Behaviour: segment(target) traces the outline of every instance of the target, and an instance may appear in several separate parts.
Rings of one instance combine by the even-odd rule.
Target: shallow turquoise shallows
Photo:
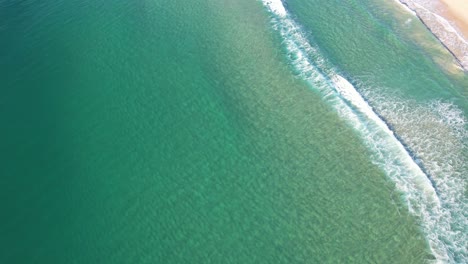
[[[466,218],[466,193],[465,189],[467,154],[466,125],[468,76],[441,66],[440,59],[451,60],[416,18],[401,11],[398,6],[375,0],[328,1],[290,0],[284,2],[285,14],[278,14],[265,1],[247,0],[162,1],[46,0],[0,0],[0,263],[420,263],[437,259],[449,262],[466,261]],[[431,47],[418,45],[423,38]]]

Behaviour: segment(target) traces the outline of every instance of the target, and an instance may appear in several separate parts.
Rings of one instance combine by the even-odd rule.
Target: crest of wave
[[[442,102],[433,102],[423,105],[398,99],[392,100],[369,92],[361,91],[369,101],[364,100],[354,86],[341,76],[337,72],[321,54],[318,48],[312,46],[301,28],[288,14],[280,0],[262,0],[272,15],[272,27],[279,32],[283,39],[283,46],[296,73],[322,95],[323,100],[329,103],[365,140],[365,144],[372,150],[374,163],[383,169],[395,183],[398,190],[404,195],[409,211],[419,218],[424,232],[437,262],[465,262],[467,255],[465,244],[467,237],[463,230],[466,226],[464,188],[465,162],[463,152],[467,150],[464,144],[466,137],[465,120],[461,111],[451,104]],[[392,129],[397,129],[395,136]],[[437,150],[439,144],[444,146]],[[409,111],[398,111],[405,108]],[[406,144],[406,150],[402,144]],[[380,117],[385,119],[385,123]]]
[[[468,132],[466,128],[467,120],[462,111],[452,103],[438,100],[422,103],[393,96],[385,96],[381,94],[390,94],[364,88],[363,94],[372,104],[378,113],[383,116],[410,151],[415,159],[431,178],[435,185],[443,207],[445,216],[449,221],[450,229],[440,230],[447,247],[458,256],[468,256],[467,248],[464,244],[468,239],[468,235],[465,230],[468,225],[468,219],[466,215],[468,208],[468,200],[465,194],[466,190],[466,175],[468,175]],[[464,262],[456,257],[455,262]]]

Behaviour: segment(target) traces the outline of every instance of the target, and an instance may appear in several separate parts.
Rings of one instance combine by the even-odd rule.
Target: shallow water
[[[418,218],[435,255],[440,261],[463,262],[467,256],[466,247],[466,232],[467,220],[465,214],[467,201],[465,191],[467,167],[466,99],[467,83],[466,74],[460,73],[453,75],[447,73],[445,68],[441,69],[437,59],[442,57],[443,51],[427,49],[435,39],[411,14],[401,14],[399,9],[388,18],[389,6],[375,1],[354,1],[342,5],[343,13],[340,9],[330,12],[334,5],[331,0],[330,5],[314,1],[287,1],[290,12],[290,18],[301,27],[301,34],[308,42],[300,41],[302,46],[315,45],[320,48],[319,55],[308,56],[318,67],[329,76],[338,72],[348,78],[354,85],[344,83],[352,94],[337,94],[351,104],[351,112],[358,116],[362,111],[360,106],[365,102],[354,99],[360,96],[370,107],[369,111],[374,112],[387,126],[395,134],[395,138],[404,146],[414,162],[421,170],[419,175],[403,169],[400,164],[391,165],[403,155],[391,156],[387,151],[392,147],[382,141],[374,144],[368,136],[377,132],[371,127],[368,132],[361,132],[365,142],[375,149],[383,145],[383,150],[373,159],[395,183],[412,213]],[[343,119],[347,119],[360,131],[363,123],[368,129],[371,117],[360,120],[346,112]],[[419,183],[412,183],[408,176],[419,178],[431,189],[428,198],[420,194],[428,187],[418,187]],[[323,23],[332,20],[333,15],[342,20],[344,24]],[[417,45],[421,40],[429,42],[424,48]],[[451,61],[450,54],[445,53],[445,61]],[[409,27],[407,23],[419,23],[414,27]],[[317,56],[328,62],[324,63],[316,59]],[[420,36],[411,34],[419,29]],[[298,72],[305,72],[301,64]],[[398,20],[406,23],[397,24]]]
[[[291,43],[311,46],[304,54],[291,51],[281,32],[291,26],[271,22],[274,17],[260,1],[151,1],[79,1],[0,1],[0,14],[2,98],[0,102],[1,191],[0,262],[9,263],[323,263],[419,263],[438,256],[431,249],[424,220],[413,212],[423,212],[408,194],[383,165],[381,155],[394,155],[397,164],[390,164],[396,171],[417,157],[424,166],[424,171],[412,163],[418,174],[430,173],[439,193],[447,189],[438,183],[456,170],[462,177],[467,173],[458,167],[466,156],[465,146],[453,152],[466,128],[463,119],[466,114],[465,76],[453,77],[444,71],[431,53],[422,48],[397,25],[398,16],[385,13],[386,7],[372,2],[352,1],[339,5],[332,2],[288,1],[285,10],[298,28]],[[430,172],[432,164],[440,164],[446,156],[427,145],[444,131],[450,131],[444,153],[452,157],[451,168],[442,166],[440,174]],[[426,137],[415,137],[426,121],[414,122],[415,116],[428,116],[429,127],[437,127]],[[298,65],[304,59],[315,67],[304,73]],[[377,44],[391,40],[397,52]],[[450,210],[443,196],[436,194],[441,206]],[[411,104],[411,111],[397,112],[401,108]],[[386,126],[399,136],[394,138],[385,130]],[[413,55],[399,59],[395,52]]]

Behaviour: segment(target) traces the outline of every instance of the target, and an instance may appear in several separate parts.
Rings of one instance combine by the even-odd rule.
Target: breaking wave
[[[464,230],[467,225],[466,211],[465,184],[463,177],[466,173],[466,162],[465,158],[467,133],[465,127],[466,121],[461,110],[447,102],[436,101],[423,105],[413,102],[395,98],[391,99],[375,93],[370,89],[361,89],[361,95],[351,83],[342,76],[336,70],[307,39],[303,30],[289,15],[281,0],[262,0],[263,4],[271,14],[273,28],[281,34],[283,46],[296,74],[308,83],[310,87],[322,97],[361,137],[365,145],[370,149],[373,163],[380,167],[395,184],[396,188],[403,194],[404,200],[410,212],[418,218],[431,250],[437,262],[468,262],[466,245],[467,235]],[[372,98],[372,106],[366,98]]]

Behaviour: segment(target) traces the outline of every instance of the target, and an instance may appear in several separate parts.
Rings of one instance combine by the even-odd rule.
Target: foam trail
[[[262,2],[269,8],[271,12],[279,16],[283,17],[287,14],[285,9],[281,1],[276,1],[266,0]]]
[[[398,4],[404,9],[408,12],[415,16],[416,18],[417,16],[416,12],[411,9],[406,5],[404,4],[399,0],[395,0],[396,3]]]
[[[468,210],[468,201],[465,194],[468,163],[466,154],[468,149],[468,132],[465,127],[467,122],[462,110],[451,103],[438,100],[430,101],[422,104],[415,101],[393,96],[383,95],[388,93],[376,93],[374,89],[364,88],[363,93],[374,102],[379,113],[387,119],[394,127],[400,138],[410,147],[412,152],[416,155],[419,162],[431,176],[433,182],[438,188],[438,192],[443,208],[444,219],[450,222],[450,229],[443,230],[443,225],[434,226],[440,229],[435,233],[442,233],[454,258],[452,262],[459,263],[466,263],[467,249],[465,245],[468,240],[468,234],[465,230],[468,225],[468,218],[466,214]]]
[[[455,262],[454,253],[458,255],[458,259],[466,260],[466,251],[464,247],[465,241],[452,241],[457,239],[451,229],[453,221],[449,209],[445,208],[428,176],[418,165],[400,140],[354,87],[351,83],[337,73],[326,61],[319,51],[310,44],[299,25],[290,17],[281,0],[262,0],[272,15],[272,25],[281,35],[290,60],[297,74],[306,81],[316,91],[322,96],[323,100],[333,107],[346,122],[354,128],[363,139],[364,143],[372,152],[372,161],[378,166],[384,170],[387,175],[395,184],[397,189],[404,194],[404,198],[410,212],[420,220],[431,250],[438,263]]]

